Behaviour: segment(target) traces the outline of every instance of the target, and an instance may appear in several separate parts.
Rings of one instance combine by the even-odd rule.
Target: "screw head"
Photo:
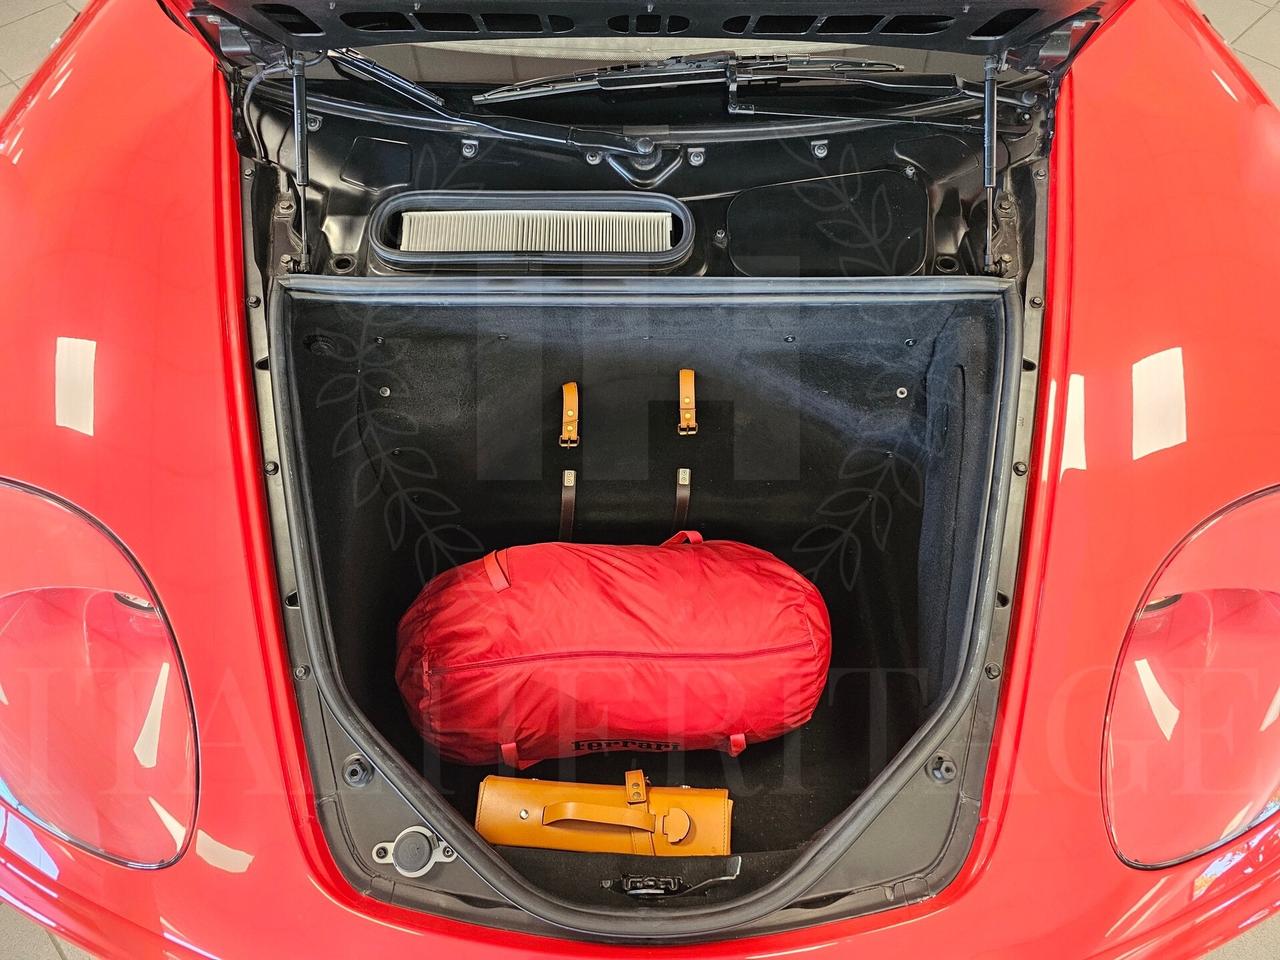
[[[689,151],[688,156],[689,163],[695,167],[702,166],[705,161],[705,152],[703,148],[694,148]]]
[[[991,662],[985,665],[985,674],[988,678],[993,680],[998,678],[1002,672],[1000,665],[993,662]]]
[[[252,295],[247,298],[247,305],[251,308],[256,308],[260,306],[262,301],[260,297],[256,295]]]
[[[585,161],[590,165],[599,165],[602,161],[602,154],[597,151],[590,151],[585,154]]]
[[[386,398],[390,397],[391,393],[390,387],[383,386],[379,388],[378,392],[381,397]]]
[[[916,169],[913,165],[909,165],[903,169],[903,175],[909,179],[914,179],[917,173]]]
[[[908,395],[909,392],[905,386],[903,386],[896,389],[895,394],[899,399],[905,399]]]
[[[246,179],[252,179],[254,175],[254,171],[252,167],[246,168],[243,172],[243,177]]]
[[[1036,297],[1032,297],[1030,302],[1033,307],[1039,307],[1043,306],[1043,299],[1037,296]]]
[[[274,461],[267,461],[264,465],[264,469],[267,475],[272,476],[276,475],[279,471],[279,464]]]
[[[294,669],[293,674],[296,679],[301,680],[305,679],[309,676],[310,670],[306,665],[299,665]]]
[[[1018,476],[1025,476],[1028,471],[1028,465],[1022,461],[1017,461],[1013,466],[1014,473]]]
[[[463,140],[461,147],[461,152],[463,157],[469,159],[474,158],[478,153],[478,145],[475,141]]]
[[[791,343],[795,342],[795,336],[789,335],[784,337],[784,342]]]
[[[523,820],[527,820],[529,816],[529,813],[527,809],[521,809],[519,812],[519,817]]]
[[[814,141],[811,145],[811,149],[814,157],[818,159],[823,159],[829,154],[829,144],[825,141]]]

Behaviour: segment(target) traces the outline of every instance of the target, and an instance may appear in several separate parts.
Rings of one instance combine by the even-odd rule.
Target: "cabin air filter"
[[[686,259],[693,243],[693,216],[684,204],[671,196],[614,191],[568,192],[557,191],[527,192],[415,191],[397,195],[379,205],[370,220],[371,251],[386,264],[401,270],[426,269],[443,266],[473,267],[540,264],[617,269],[670,269]]]
[[[402,214],[399,250],[413,252],[473,252],[655,253],[671,250],[673,217],[670,212],[602,210],[463,210],[408,211]]]

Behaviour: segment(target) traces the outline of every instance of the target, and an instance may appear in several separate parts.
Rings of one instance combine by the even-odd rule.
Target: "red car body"
[[[134,869],[83,851],[6,805],[0,847],[0,898],[101,957],[455,956],[460,957],[674,955],[1045,958],[1197,956],[1266,918],[1280,901],[1280,824],[1268,819],[1230,844],[1176,865],[1150,871],[1125,864],[1111,844],[1103,797],[1103,728],[1121,646],[1135,609],[1170,549],[1221,508],[1280,480],[1280,422],[1273,397],[1280,344],[1274,321],[1274,241],[1280,208],[1280,113],[1187,0],[1133,0],[1101,28],[1072,67],[1061,93],[1053,158],[1047,312],[1021,569],[1003,695],[977,838],[963,871],[937,898],[871,916],[762,938],[683,947],[612,947],[499,932],[432,917],[361,896],[338,872],[318,824],[278,616],[243,321],[239,172],[224,85],[209,50],[155,4],[139,0],[95,0],[8,110],[0,127],[0,207],[10,244],[0,266],[5,295],[0,312],[0,475],[72,502],[114,534],[145,570],[177,637],[197,727],[199,800],[183,857],[161,869]],[[1138,359],[1180,347],[1185,377],[1185,443],[1134,459],[1131,368]],[[55,342],[59,336],[96,341],[95,427],[91,435],[55,423]],[[0,553],[0,578],[9,583],[27,575],[27,546],[10,542]],[[1084,423],[1071,423],[1071,383],[1088,384]],[[1263,685],[1280,680],[1280,658],[1256,665]],[[1064,445],[1080,429],[1088,464]]]

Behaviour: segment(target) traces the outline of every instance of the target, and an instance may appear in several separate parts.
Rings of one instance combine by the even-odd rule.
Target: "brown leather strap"
[[[692,435],[697,433],[698,427],[696,413],[695,370],[688,368],[682,368],[679,373],[678,393],[679,409],[677,430],[680,435]]]
[[[578,386],[577,382],[567,382],[562,385],[562,429],[559,441],[561,447],[577,447],[580,442],[579,421],[581,413]]]
[[[575,470],[563,470],[562,476],[560,507],[559,540],[566,542],[572,541],[576,501],[577,481]]]
[[[653,833],[656,828],[656,818],[646,807],[629,805],[625,807],[613,806],[575,801],[562,801],[544,807],[542,820],[545,825],[566,821],[576,821],[624,827]]]
[[[688,516],[691,493],[691,469],[682,467],[676,470],[675,509],[673,523],[673,530],[679,531],[686,525]]]
[[[648,789],[646,779],[642,770],[627,771],[626,778],[627,804],[646,804],[648,799]]]

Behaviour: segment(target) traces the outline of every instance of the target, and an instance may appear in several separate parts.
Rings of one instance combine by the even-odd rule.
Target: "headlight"
[[[1104,793],[1112,842],[1120,856],[1135,866],[1164,866],[1186,860],[1239,836],[1280,807],[1280,494],[1275,487],[1234,504],[1200,526],[1171,553],[1150,587],[1130,627],[1113,683],[1104,744]]]
[[[0,801],[70,842],[92,852],[132,866],[157,868],[175,860],[182,852],[194,818],[196,798],[195,735],[187,688],[175,645],[159,605],[133,561],[107,532],[68,506],[21,487],[0,482],[0,541],[8,545],[0,569]]]

